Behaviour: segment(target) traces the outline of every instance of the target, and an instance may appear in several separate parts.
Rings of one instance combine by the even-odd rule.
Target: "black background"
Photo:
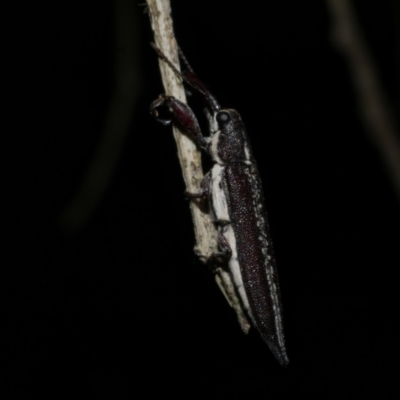
[[[282,288],[289,367],[281,368],[255,332],[243,336],[234,316],[207,270],[193,255],[194,238],[175,147],[169,128],[160,127],[148,116],[148,105],[162,90],[156,56],[148,44],[152,38],[147,16],[139,5],[135,13],[142,91],[119,162],[105,196],[88,224],[77,235],[67,235],[56,225],[57,218],[73,197],[95,152],[113,86],[113,2],[91,1],[22,6],[8,12],[9,26],[2,57],[10,70],[3,76],[8,84],[4,90],[3,167],[2,176],[1,337],[0,398],[11,399],[80,397],[87,398],[129,399],[168,396],[175,398],[206,398],[331,399],[365,397],[395,399],[398,394],[398,330],[399,204],[382,159],[360,120],[353,85],[345,60],[330,44],[330,19],[323,1],[266,2],[261,9],[254,3],[209,0],[198,2],[172,0],[176,36],[194,68],[214,92],[223,106],[239,109],[248,129],[262,176]],[[358,16],[393,108],[399,109],[395,24],[400,18],[397,3],[354,1]]]

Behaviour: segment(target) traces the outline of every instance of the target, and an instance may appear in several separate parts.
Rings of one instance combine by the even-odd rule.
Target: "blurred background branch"
[[[78,192],[61,214],[59,223],[61,228],[64,232],[73,234],[81,229],[96,210],[109,184],[114,172],[126,137],[132,120],[133,111],[142,87],[139,77],[138,40],[136,18],[137,7],[132,0],[114,0],[115,49],[114,72],[114,86],[105,120],[101,138],[92,161],[83,177],[81,186]]]
[[[358,97],[359,112],[366,129],[370,134],[378,149],[385,164],[400,202],[400,139],[396,119],[381,84],[376,66],[368,48],[351,2],[347,0],[327,0],[327,5],[332,21],[332,42],[343,54],[348,64]]]

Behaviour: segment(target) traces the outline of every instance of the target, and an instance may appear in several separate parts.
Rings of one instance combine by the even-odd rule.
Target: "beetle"
[[[159,118],[158,109],[163,106],[167,106],[172,116],[172,120],[182,128],[211,158],[213,166],[203,179],[198,193],[185,193],[189,199],[205,199],[209,204],[210,211],[218,232],[218,251],[209,258],[208,264],[223,264],[230,275],[237,295],[246,314],[281,365],[286,366],[289,362],[286,350],[282,321],[282,306],[277,272],[260,177],[246,130],[240,115],[236,110],[229,108],[222,108],[207,86],[199,79],[180,50],[179,55],[186,67],[186,71],[179,72],[172,63],[154,43],[152,45],[159,57],[167,63],[183,81],[202,95],[205,99],[209,109],[207,112],[210,126],[210,136],[203,136],[197,119],[190,107],[172,96],[161,95],[150,105],[150,113],[160,122],[166,125],[171,123],[170,119]]]

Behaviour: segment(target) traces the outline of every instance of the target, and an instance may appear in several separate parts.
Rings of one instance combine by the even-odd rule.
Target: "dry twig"
[[[179,69],[177,46],[176,40],[174,36],[171,15],[171,9],[169,0],[147,0],[151,23],[154,34],[154,40],[157,46],[168,59]],[[175,125],[173,131],[178,150],[178,154],[186,187],[188,192],[198,192],[203,176],[200,153],[193,141],[181,133]],[[208,213],[204,212],[192,201],[190,206],[194,225],[196,241],[195,252],[205,261],[217,248],[217,240],[216,229]],[[217,268],[215,278],[230,305],[234,308],[243,331],[247,332],[250,327],[249,323],[242,309],[236,294],[229,274],[221,268]],[[172,96],[186,103],[185,93],[179,78],[164,61],[159,60],[162,79],[166,95]]]

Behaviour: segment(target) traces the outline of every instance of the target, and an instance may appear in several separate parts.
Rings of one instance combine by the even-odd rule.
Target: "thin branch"
[[[154,40],[157,46],[176,67],[179,72],[180,70],[178,59],[177,44],[173,32],[172,21],[170,15],[170,6],[169,1],[155,0],[147,0],[152,26],[154,33]],[[201,154],[194,142],[180,131],[176,126],[173,126],[173,134],[177,144],[178,154],[182,170],[183,176],[188,192],[197,192],[203,177],[201,162]],[[216,245],[216,241],[215,228],[208,214],[202,211],[195,203],[191,202],[191,208],[194,224],[196,239],[196,252],[202,257],[207,258],[215,251]],[[183,86],[178,76],[163,60],[159,60],[160,69],[163,83],[166,95],[173,96],[186,104],[186,98]]]
[[[351,2],[347,0],[327,0],[327,5],[333,21],[332,36],[334,43],[343,53],[349,65],[358,95],[360,113],[367,130],[378,147],[400,201],[400,139],[395,120],[390,108],[389,103],[380,84],[377,71],[356,18]]]
[[[171,14],[170,0],[147,0],[151,23],[154,34],[154,40],[157,46],[162,52],[176,67],[180,72],[176,39],[174,35]],[[179,159],[186,187],[188,192],[198,192],[203,176],[201,161],[201,155],[197,147],[192,140],[182,133],[175,125],[173,133],[177,146]],[[209,214],[203,211],[192,201],[190,206],[193,220],[196,240],[195,252],[204,262],[217,250],[217,232]],[[230,275],[221,268],[216,268],[216,280],[227,300],[237,313],[238,319],[243,331],[247,332],[250,326],[237,297]],[[163,60],[159,60],[160,69],[165,92],[168,96],[173,96],[186,104],[185,92],[178,76]]]

